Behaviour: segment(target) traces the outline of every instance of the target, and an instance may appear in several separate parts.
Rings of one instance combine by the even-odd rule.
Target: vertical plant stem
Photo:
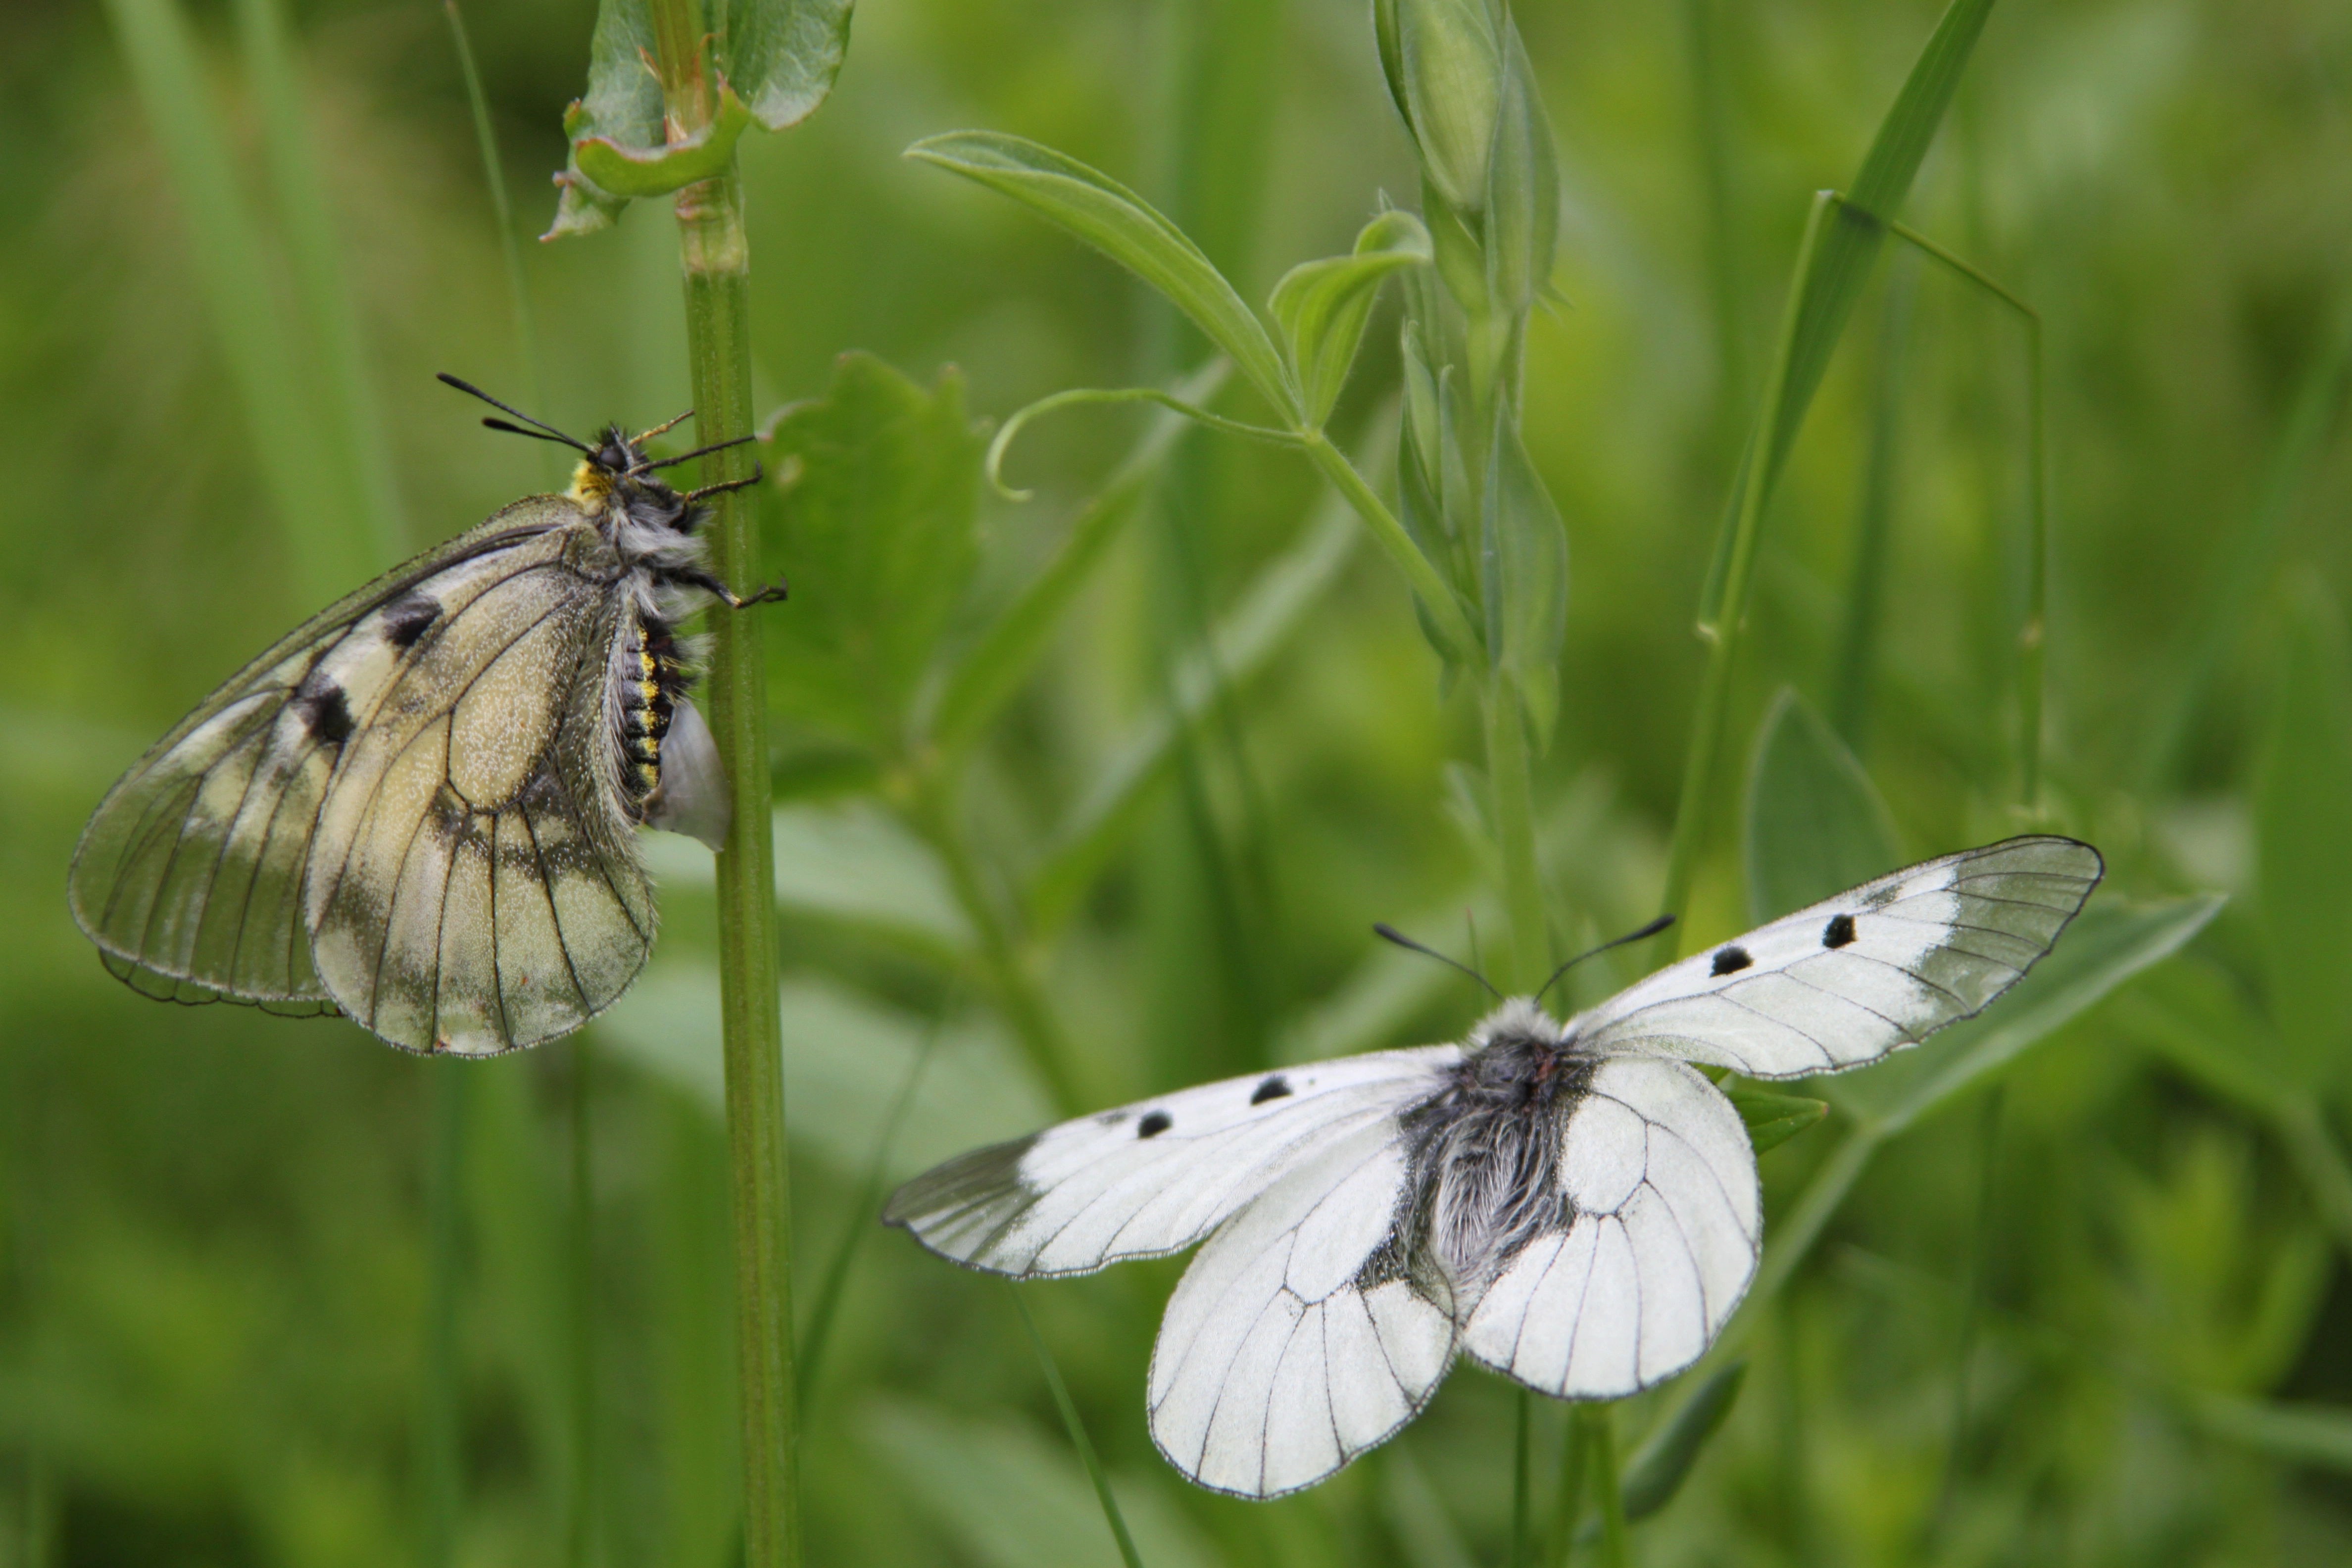
[[[1600,1562],[1606,1568],[1624,1568],[1627,1562],[1626,1523],[1613,1427],[1614,1405],[1605,1401],[1579,1405],[1577,1410],[1591,1471],[1591,1483],[1601,1521]]]
[[[1570,1407],[1563,1438],[1561,1462],[1556,1494],[1554,1529],[1549,1555],[1550,1568],[1567,1568],[1581,1517],[1585,1476],[1588,1465],[1589,1432],[1580,1405]]]
[[[2024,315],[2028,342],[2028,448],[2029,476],[2025,600],[2017,635],[2017,700],[2019,710],[2019,805],[2028,820],[2038,817],[2046,665],[2045,626],[2048,551],[2048,468],[2043,338],[2040,316],[2029,310]]]
[[[1073,1443],[1095,1489],[1100,1506],[1127,1568],[1142,1568],[1139,1555],[1090,1439],[1051,1353],[1016,1283],[1007,1280],[1007,1288],[1039,1358],[1047,1384]]]
[[[593,1058],[590,1034],[577,1035],[572,1054],[571,1218],[572,1229],[570,1262],[572,1322],[570,1380],[572,1470],[568,1505],[568,1561],[572,1568],[587,1568],[594,1554],[593,1524],[596,1487],[596,1389],[594,1177],[593,1154]]]
[[[1516,1413],[1515,1454],[1509,1561],[1513,1568],[1531,1568],[1529,1526],[1531,1394],[1523,1385],[1516,1390]]]
[[[716,860],[723,1049],[736,1265],[746,1568],[785,1568],[800,1562],[800,1539],[791,1303],[789,1182],[773,916],[772,833],[761,615],[722,611],[714,614],[709,718],[730,784],[732,817]],[[740,177],[731,157],[725,173],[680,191],[676,198],[698,443],[709,446],[752,433],[747,249]],[[703,58],[704,21],[694,0],[654,0],[652,17],[668,122],[675,138],[689,138],[709,125],[712,104]],[[709,529],[712,569],[722,581],[745,589],[761,579],[753,510],[740,490],[720,494]],[[752,458],[739,445],[705,458],[705,483],[748,478]]]
[[[1874,376],[1869,443],[1863,495],[1856,520],[1854,554],[1836,658],[1829,675],[1831,723],[1858,756],[1865,747],[1876,673],[1894,523],[1895,473],[1902,439],[1902,384],[1907,362],[1912,310],[1916,291],[1917,263],[1906,258],[1907,264],[1890,268]]]
[[[1748,385],[1746,334],[1740,305],[1738,256],[1733,209],[1732,138],[1727,122],[1731,93],[1717,34],[1724,20],[1714,0],[1684,0],[1685,34],[1706,210],[1706,239],[1707,271],[1716,319],[1719,399],[1726,409],[1734,408]]]
[[[1507,672],[1496,671],[1487,683],[1484,700],[1487,763],[1510,931],[1509,975],[1505,990],[1533,988],[1542,978],[1549,945],[1536,849],[1529,752],[1523,706],[1517,682]]]
[[[428,1256],[424,1364],[420,1393],[418,1458],[420,1501],[419,1561],[423,1568],[446,1568],[453,1562],[462,1491],[460,1454],[462,1404],[457,1322],[461,1287],[463,1158],[471,1091],[470,1063],[434,1059],[424,1066],[430,1080],[429,1138],[426,1192]]]
[[[1774,468],[1768,452],[1753,448],[1742,472],[1739,505],[1733,516],[1724,574],[1715,601],[1704,606],[1698,629],[1710,645],[1694,721],[1670,849],[1663,910],[1678,918],[1659,938],[1664,956],[1672,956],[1678,949],[1714,790],[1714,778],[1727,718],[1738,640],[1753,570],[1762,513]],[[1808,216],[1777,337],[1757,431],[1768,434],[1778,429],[1805,290],[1824,217],[1836,199],[1832,192],[1818,193]]]

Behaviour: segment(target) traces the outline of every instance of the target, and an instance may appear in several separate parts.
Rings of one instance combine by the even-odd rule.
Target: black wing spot
[[[1166,1111],[1153,1110],[1145,1115],[1138,1123],[1137,1132],[1139,1139],[1150,1139],[1168,1130],[1172,1124],[1172,1120]]]
[[[1829,949],[1843,948],[1856,940],[1856,931],[1853,918],[1848,913],[1841,913],[1832,917],[1824,928],[1822,938],[1822,946]]]
[[[352,734],[355,726],[343,689],[331,679],[315,676],[306,680],[295,701],[312,737],[324,744],[340,744]]]
[[[410,648],[441,615],[443,606],[431,595],[420,590],[413,590],[385,606],[382,613],[383,636],[392,646],[403,649]]]
[[[1268,1076],[1258,1084],[1251,1096],[1249,1103],[1253,1106],[1293,1094],[1293,1090],[1283,1075],[1276,1073]]]
[[[1748,952],[1742,947],[1733,944],[1721,949],[1715,953],[1710,974],[1717,977],[1739,972],[1751,966],[1754,961]]]

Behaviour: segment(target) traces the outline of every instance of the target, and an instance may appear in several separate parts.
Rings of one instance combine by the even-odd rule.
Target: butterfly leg
[[[709,496],[751,487],[761,482],[764,476],[763,466],[755,463],[752,473],[746,477],[730,480],[716,482],[687,492],[681,499],[690,504]]]
[[[764,602],[783,602],[788,596],[788,585],[784,578],[758,590],[749,596],[740,597],[714,575],[700,567],[690,567],[673,571],[669,574],[672,580],[710,594],[733,609],[740,610]]]

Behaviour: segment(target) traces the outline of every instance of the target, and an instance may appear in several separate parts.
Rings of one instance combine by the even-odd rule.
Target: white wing
[[[1557,1163],[1562,1220],[1521,1246],[1479,1300],[1464,1329],[1463,1348],[1478,1361],[1544,1394],[1566,1397],[1613,1399],[1644,1388],[1688,1366],[1712,1342],[1754,1277],[1760,1242],[1760,1205],[1755,1158],[1736,1109],[1702,1074],[1680,1062],[1643,1056],[1603,1058],[1585,1091],[1568,1108]]]
[[[1412,1273],[1398,1232],[1410,1200],[1410,1156],[1393,1119],[1384,1117],[1321,1145],[1221,1227],[1189,1267],[1169,1303],[1153,1354],[1149,1387],[1151,1436],[1168,1460],[1198,1485],[1246,1497],[1267,1498],[1311,1485],[1394,1433],[1423,1405],[1452,1362],[1454,1340],[1449,1292],[1433,1275]]]
[[[1979,1011],[2016,981],[2048,950],[2100,880],[2104,863],[2092,847],[2063,837],[2023,837],[1925,862],[1864,885],[1670,966],[1570,1023],[1580,1047],[1600,1053],[1639,1051],[1709,1063],[1759,1079],[1803,1077],[1861,1066]]]
[[[1438,1075],[1461,1058],[1451,1045],[1367,1054],[1209,1084],[1058,1125],[1031,1137],[973,1151],[914,1179],[895,1193],[882,1217],[909,1229],[925,1247],[954,1261],[1021,1279],[1087,1273],[1121,1259],[1166,1254],[1190,1246],[1290,1169],[1333,1142],[1369,1127],[1396,1137],[1395,1112],[1437,1087]]]

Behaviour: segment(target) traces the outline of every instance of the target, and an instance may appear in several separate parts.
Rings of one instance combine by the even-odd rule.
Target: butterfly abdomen
[[[662,743],[670,731],[678,701],[690,683],[690,673],[670,624],[657,616],[634,617],[625,627],[611,673],[615,685],[616,742],[622,765],[621,784],[634,815],[642,816],[644,805],[660,785]]]

